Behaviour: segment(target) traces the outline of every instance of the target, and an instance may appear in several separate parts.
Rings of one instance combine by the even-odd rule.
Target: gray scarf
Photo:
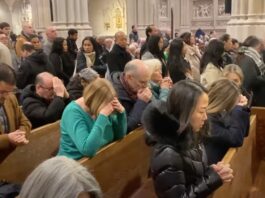
[[[249,48],[246,48],[244,52],[246,56],[248,56],[253,59],[254,63],[255,62],[259,69],[261,73],[261,75],[264,75],[265,73],[265,65],[262,59],[260,54],[253,48],[251,47],[247,47]]]

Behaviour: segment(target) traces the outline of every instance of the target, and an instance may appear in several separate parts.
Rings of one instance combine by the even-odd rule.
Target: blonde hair
[[[162,72],[161,68],[162,70],[162,64],[160,60],[156,59],[150,59],[142,61],[146,64],[151,75],[157,70],[160,69]]]
[[[223,76],[226,77],[231,73],[234,73],[238,75],[241,81],[241,83],[243,82],[244,78],[244,76],[242,70],[238,65],[234,64],[229,64],[225,66],[223,70]]]
[[[112,85],[108,80],[99,78],[95,80],[85,87],[83,94],[84,101],[89,110],[89,112],[93,115],[97,116],[99,113],[101,106],[107,103],[112,101],[116,95],[117,95],[115,90]]]
[[[227,79],[223,78],[212,83],[208,88],[209,92],[208,91],[209,100],[209,104],[207,110],[208,114],[221,112],[225,110],[226,111],[231,111],[235,105],[240,95],[240,91],[238,87],[234,82]]]

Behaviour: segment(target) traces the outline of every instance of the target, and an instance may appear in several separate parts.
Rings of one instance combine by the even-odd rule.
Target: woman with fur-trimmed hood
[[[159,198],[194,197],[206,197],[222,185],[223,182],[229,182],[233,179],[232,170],[229,166],[220,162],[209,167],[207,163],[206,155],[204,149],[199,143],[199,136],[205,127],[207,118],[206,109],[208,105],[208,98],[207,91],[199,83],[188,80],[182,80],[174,85],[168,97],[167,102],[159,101],[150,104],[146,109],[143,115],[143,124],[146,130],[147,140],[148,144],[154,147],[151,159],[151,173],[154,183],[156,193]]]

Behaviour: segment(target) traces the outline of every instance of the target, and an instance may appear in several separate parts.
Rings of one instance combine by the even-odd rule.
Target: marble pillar
[[[229,33],[233,37],[238,39],[243,42],[245,38],[250,35],[255,35],[263,39],[264,39],[265,23],[264,17],[265,15],[265,8],[264,1],[262,0],[233,0],[232,3],[232,16],[230,21],[228,22],[227,27],[227,33]]]
[[[88,13],[88,6],[89,0],[53,0],[53,23],[57,28],[59,37],[60,36],[67,37],[67,31],[71,28],[77,29],[78,30],[79,40],[78,38],[77,43],[80,47],[81,42],[81,38],[82,39],[86,36],[91,36],[92,34],[92,29],[90,25]]]

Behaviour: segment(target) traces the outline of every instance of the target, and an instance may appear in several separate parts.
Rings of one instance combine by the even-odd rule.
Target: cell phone
[[[248,96],[248,102],[247,107],[250,108],[251,108],[253,99],[253,92],[251,91]]]

